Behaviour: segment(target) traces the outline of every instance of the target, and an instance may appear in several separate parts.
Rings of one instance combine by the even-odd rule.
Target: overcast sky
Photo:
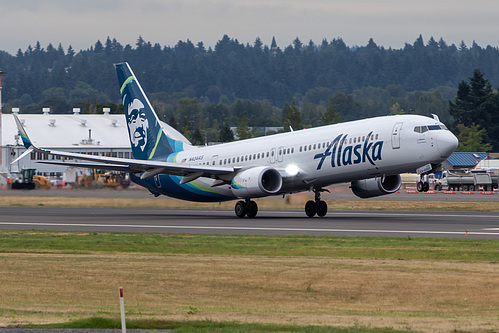
[[[395,48],[402,48],[406,42],[412,44],[422,33],[425,44],[432,35],[437,41],[442,37],[448,44],[465,42],[469,47],[474,40],[481,46],[499,46],[499,1],[495,0],[326,0],[121,0],[0,0],[0,49],[15,55],[18,49],[25,51],[28,45],[35,45],[38,40],[44,49],[51,42],[56,48],[60,42],[66,51],[70,44],[75,51],[89,48],[98,40],[104,43],[107,37],[115,38],[123,45],[130,44],[134,46],[139,35],[152,43],[173,46],[180,40],[190,39],[195,44],[201,40],[207,46],[213,46],[226,34],[244,43],[253,43],[258,36],[265,45],[270,45],[273,35],[281,48],[287,47],[297,36],[306,45],[311,38],[317,45],[325,38],[329,41],[340,36],[348,46],[365,45],[371,37],[379,45]]]

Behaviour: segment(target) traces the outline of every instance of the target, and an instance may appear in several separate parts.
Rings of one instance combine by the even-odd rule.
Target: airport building
[[[131,158],[131,151],[126,121],[123,114],[110,114],[109,108],[104,108],[102,114],[81,114],[79,109],[73,109],[73,114],[50,114],[50,109],[44,108],[41,114],[19,114],[19,109],[13,109],[12,113],[17,113],[20,120],[34,144],[41,148],[86,154],[126,158]],[[14,164],[10,163],[26,151],[19,134],[12,114],[0,114],[0,185],[5,185],[8,178],[17,179],[23,169],[36,169],[36,173],[53,178],[63,179],[67,167],[47,164],[35,163],[39,161],[43,161],[49,158],[48,154],[34,152],[26,156]]]

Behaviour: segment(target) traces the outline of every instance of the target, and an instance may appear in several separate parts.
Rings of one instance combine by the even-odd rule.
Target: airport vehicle
[[[21,179],[14,181],[11,186],[11,189],[22,189],[26,190],[41,189],[51,189],[51,184],[48,178],[44,176],[39,175],[35,175],[36,169],[23,169],[21,173],[22,175]]]
[[[379,117],[302,130],[211,146],[201,147],[192,146],[189,141],[169,125],[162,125],[129,65],[121,62],[116,67],[122,100],[128,125],[133,159],[127,159],[87,155],[42,149],[34,146],[16,115],[16,123],[27,151],[20,158],[34,150],[64,158],[48,160],[41,163],[113,170],[129,172],[132,181],[146,188],[156,196],[165,195],[185,200],[204,202],[217,202],[240,199],[235,205],[235,212],[238,217],[256,217],[258,210],[257,203],[252,199],[261,197],[306,191],[313,191],[316,197],[305,204],[305,214],[310,217],[327,215],[327,203],[320,198],[327,185],[349,181],[353,192],[362,199],[396,192],[401,184],[400,173],[413,171],[420,167],[428,173],[436,169],[457,148],[458,140],[438,119],[414,115],[403,115]]]
[[[435,183],[434,187],[436,191],[443,190],[472,191],[478,190],[481,188],[485,191],[491,191],[498,188],[498,175],[481,170],[461,171],[463,170],[451,170],[447,171],[443,171],[441,178],[435,180]]]
[[[124,187],[128,187],[129,183],[123,175],[119,172],[112,172],[104,170],[96,169],[90,169],[90,174],[88,175],[78,177],[77,182],[77,186],[80,188],[88,188],[92,189],[101,188],[116,188],[121,186]]]

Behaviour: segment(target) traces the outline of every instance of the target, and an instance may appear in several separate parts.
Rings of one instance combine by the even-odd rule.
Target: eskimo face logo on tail
[[[376,142],[372,141],[372,131],[366,137],[362,145],[360,142],[356,145],[346,145],[348,140],[347,141],[348,134],[343,135],[343,134],[338,135],[331,143],[323,153],[315,155],[313,159],[319,159],[317,170],[321,169],[327,157],[331,156],[331,168],[369,162],[371,165],[375,166],[377,161],[382,159],[381,152],[382,154],[383,141],[378,141]]]
[[[149,123],[144,109],[144,105],[139,99],[134,99],[127,107],[127,118],[129,130],[130,140],[134,148],[139,148],[142,152],[146,148],[148,139],[148,133]]]

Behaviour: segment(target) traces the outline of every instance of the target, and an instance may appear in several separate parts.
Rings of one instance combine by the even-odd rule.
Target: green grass
[[[34,231],[18,231],[0,230],[0,252],[6,253],[17,252],[35,252],[40,253],[54,251],[65,253],[116,252],[124,252],[174,254],[237,255],[256,256],[318,256],[335,258],[402,259],[485,261],[497,262],[499,257],[499,240],[452,239],[428,238],[348,237],[326,236],[309,236],[305,235],[293,236],[212,235],[161,234],[153,233],[70,232]]]
[[[293,332],[316,333],[328,332],[335,333],[383,333],[410,332],[408,331],[400,331],[387,328],[374,328],[364,327],[340,328],[325,326],[306,326],[284,325],[262,324],[243,324],[231,322],[195,321],[171,321],[149,320],[127,320],[127,329],[169,330],[173,332],[211,332],[215,333],[234,332],[246,333],[271,332]],[[81,329],[118,329],[122,327],[119,319],[110,319],[98,317],[92,317],[92,318],[73,321],[68,323],[44,325],[32,325],[23,327],[35,328],[56,329],[80,328]]]

